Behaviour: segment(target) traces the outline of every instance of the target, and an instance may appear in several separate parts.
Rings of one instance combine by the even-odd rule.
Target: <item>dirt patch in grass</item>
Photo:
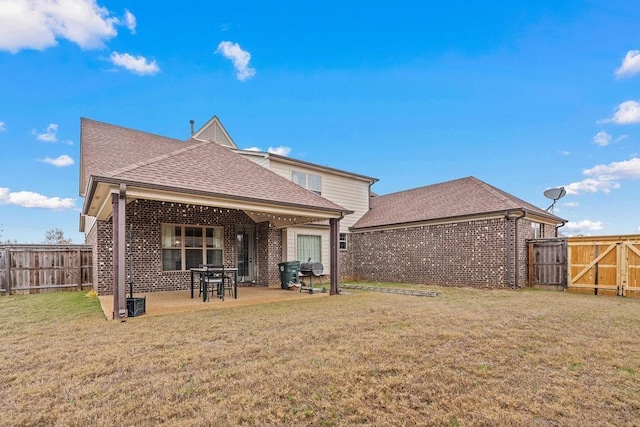
[[[429,287],[442,292],[442,297],[428,298],[355,291],[340,296],[130,319],[125,323],[105,321],[98,304],[77,293],[0,298],[0,403],[0,425],[409,425],[636,425],[640,416],[640,300],[540,291],[491,291]]]

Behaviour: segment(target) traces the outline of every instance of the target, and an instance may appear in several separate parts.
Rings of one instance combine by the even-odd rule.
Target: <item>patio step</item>
[[[342,288],[368,291],[386,293],[406,295],[417,296],[435,297],[442,296],[442,292],[430,291],[426,291],[407,289],[392,288],[380,287],[369,286],[365,285],[345,284],[341,284],[340,287]]]

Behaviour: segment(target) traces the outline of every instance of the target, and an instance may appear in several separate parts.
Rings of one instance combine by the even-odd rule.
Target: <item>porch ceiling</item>
[[[126,196],[127,202],[138,199],[154,200],[164,202],[242,210],[252,219],[256,222],[268,221],[277,228],[282,228],[299,224],[321,221],[333,218],[341,218],[345,212],[315,208],[303,205],[283,204],[257,200],[243,199],[222,195],[204,194],[196,194],[157,188],[146,188],[132,185],[126,187]],[[97,182],[92,193],[87,194],[82,214],[95,217],[99,220],[106,220],[113,214],[111,198],[111,194],[118,194],[119,186],[113,183]]]

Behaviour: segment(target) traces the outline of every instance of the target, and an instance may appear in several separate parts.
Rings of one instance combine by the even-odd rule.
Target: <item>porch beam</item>
[[[271,204],[267,202],[244,200],[197,194],[183,193],[127,186],[127,196],[129,200],[138,199],[154,200],[167,203],[175,203],[191,205],[207,206],[217,208],[242,210],[255,220],[254,216],[265,216],[265,220],[271,219],[266,215],[285,217],[287,219],[283,224],[291,225],[315,221],[321,221],[339,217],[352,211],[342,212],[331,210],[309,208],[304,206]],[[100,220],[107,220],[113,212],[112,204],[98,201],[87,208],[85,214],[96,217]],[[95,191],[96,195],[113,193],[119,191],[115,184],[99,183]]]
[[[340,219],[332,218],[330,221],[330,295],[335,295],[339,294],[339,223]]]
[[[113,308],[113,319],[118,319],[127,317],[126,302],[125,279],[126,239],[125,235],[126,225],[126,184],[120,184],[119,193],[112,193],[113,223]]]

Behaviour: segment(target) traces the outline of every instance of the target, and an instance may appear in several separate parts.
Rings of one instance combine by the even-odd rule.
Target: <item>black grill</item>
[[[319,262],[307,262],[300,264],[300,268],[299,270],[301,274],[308,276],[312,275],[318,277],[322,275],[323,271],[323,264]]]

